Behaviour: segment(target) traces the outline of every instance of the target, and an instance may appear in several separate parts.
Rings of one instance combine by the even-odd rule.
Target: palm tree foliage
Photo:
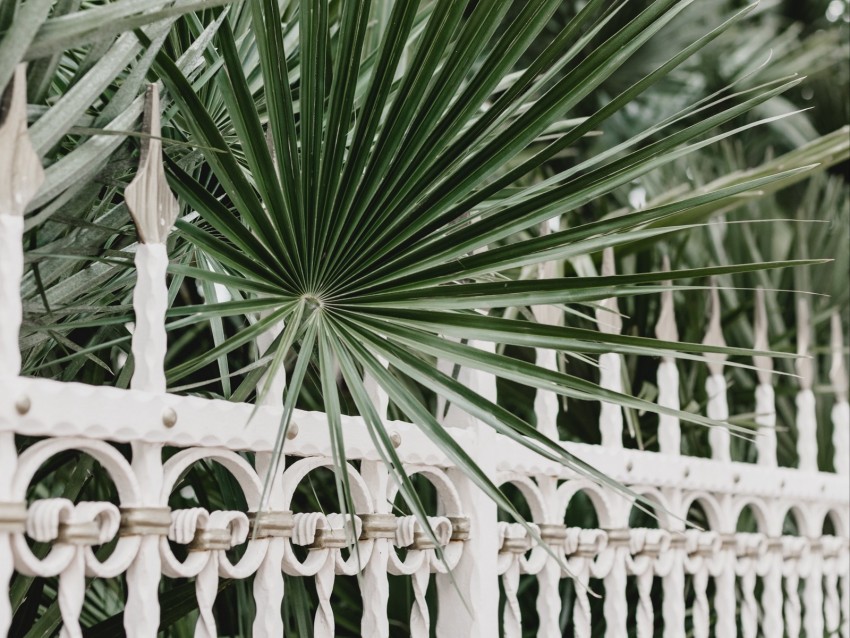
[[[806,127],[782,128],[800,86],[799,69],[772,64],[754,73],[727,63],[719,77],[675,84],[702,71],[745,38],[760,10],[750,6],[711,11],[691,0],[611,3],[591,0],[578,8],[562,1],[258,0],[250,2],[0,2],[0,86],[19,60],[31,60],[28,74],[32,137],[47,166],[47,183],[28,213],[24,372],[126,387],[132,372],[128,332],[134,234],[120,196],[134,169],[134,144],[125,142],[142,111],[141,91],[148,80],[161,83],[166,160],[170,184],[186,209],[170,242],[169,388],[244,401],[266,399],[269,378],[285,367],[288,377],[280,442],[295,406],[326,411],[337,464],[345,463],[340,414],[362,414],[411,511],[421,516],[427,508],[400,464],[364,379],[371,378],[390,397],[392,415],[419,425],[510,516],[521,514],[448,434],[435,408],[437,396],[505,435],[610,485],[609,480],[544,436],[501,390],[515,388],[552,390],[579,407],[606,399],[634,413],[659,411],[646,394],[616,394],[596,385],[593,357],[604,351],[623,354],[637,383],[636,363],[666,351],[697,369],[706,352],[723,351],[741,371],[751,360],[748,340],[726,349],[700,345],[701,317],[694,319],[689,342],[669,343],[649,337],[653,313],[644,311],[671,278],[679,295],[702,288],[708,276],[722,277],[733,302],[736,286],[790,277],[778,268],[831,253],[757,250],[744,239],[722,256],[694,228],[714,214],[773,204],[771,194],[847,158],[846,134],[823,137],[800,149],[796,137],[773,146],[789,152],[780,160],[749,156],[710,165],[706,178],[682,188],[682,174],[740,138],[754,140]],[[639,329],[608,335],[582,319],[600,300],[620,296]],[[227,503],[227,478],[211,466],[186,479],[215,504]],[[499,377],[500,399],[486,399],[457,379],[459,365]],[[514,355],[531,347],[558,349],[572,362],[569,370],[547,371]],[[593,277],[593,261],[607,247],[628,255],[622,276]],[[570,319],[565,326],[544,326],[530,319],[529,306],[560,305]],[[637,181],[649,192],[649,206],[606,215]],[[658,273],[658,253],[691,241],[702,250],[679,250],[681,269]],[[565,262],[563,278],[540,280],[528,275],[545,261]],[[114,598],[99,591],[90,623],[116,614]],[[341,508],[351,511],[346,472],[337,472],[335,491]],[[719,426],[690,409],[676,414],[690,423]],[[284,325],[269,349],[258,353],[256,340]],[[542,234],[540,224],[558,217],[561,231]],[[32,582],[18,578],[19,606]],[[674,33],[681,39],[675,47],[656,44]],[[305,593],[293,582],[286,605]],[[55,627],[56,618],[45,613],[41,624]],[[209,493],[205,476],[224,491]]]
[[[257,3],[224,19],[216,38],[217,50],[206,50],[219,109],[211,110],[165,52],[153,64],[176,104],[175,132],[200,148],[202,157],[174,158],[171,167],[173,189],[199,214],[195,221],[177,223],[191,250],[173,272],[225,286],[233,300],[177,309],[175,315],[243,314],[263,310],[263,318],[220,341],[214,349],[171,368],[172,384],[237,349],[278,322],[287,326],[270,353],[272,374],[293,347],[299,351],[285,399],[284,430],[310,364],[315,361],[338,463],[343,463],[336,370],[340,369],[357,410],[365,417],[386,459],[397,468],[407,500],[416,500],[380,421],[370,406],[361,371],[373,377],[405,416],[424,429],[507,510],[514,509],[398,377],[400,373],[511,437],[574,466],[577,462],[529,425],[432,366],[428,359],[439,358],[576,398],[608,398],[633,407],[657,408],[563,373],[547,371],[476,348],[468,342],[486,334],[490,340],[556,348],[574,353],[645,352],[650,343],[636,338],[603,338],[598,334],[526,325],[475,311],[540,304],[590,303],[612,296],[657,292],[665,275],[650,273],[604,279],[578,278],[518,282],[498,275],[528,264],[625,243],[658,233],[643,229],[650,222],[675,216],[698,204],[755,188],[754,182],[622,218],[591,224],[550,236],[503,244],[517,233],[584,204],[643,173],[713,141],[706,133],[792,86],[797,80],[775,82],[732,101],[702,105],[703,116],[691,123],[689,110],[659,125],[667,136],[641,146],[642,135],[530,188],[511,188],[519,179],[586,134],[657,79],[722,32],[722,27],[707,34],[582,122],[563,122],[562,117],[689,3],[655,2],[620,30],[608,36],[605,23],[615,12],[591,1],[509,87],[500,87],[503,76],[547,23],[558,2],[528,3],[514,20],[502,22],[511,3],[443,3],[396,3],[374,50],[366,48],[370,5],[366,2],[343,3],[335,17],[325,2],[300,2],[283,30],[276,2]],[[709,268],[671,273],[675,280],[723,272]],[[511,160],[534,144],[542,146],[533,156],[505,169]],[[252,29],[238,42],[232,26],[250,18]],[[556,125],[566,128],[551,144],[537,142]],[[704,351],[704,346],[667,344],[688,354]],[[226,109],[232,140],[215,120]],[[737,272],[772,267],[774,263],[734,267]],[[243,381],[242,394],[258,381],[257,373]],[[188,265],[200,255],[209,268]],[[297,28],[298,39],[288,46],[286,37]],[[572,68],[557,80],[552,69]],[[444,338],[447,326],[459,342]],[[341,474],[340,497],[347,491]]]

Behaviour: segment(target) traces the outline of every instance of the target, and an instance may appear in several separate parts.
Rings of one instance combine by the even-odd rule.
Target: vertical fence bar
[[[834,449],[834,468],[836,473],[843,476],[850,476],[850,404],[848,404],[848,377],[845,361],[843,342],[843,334],[840,315],[836,309],[831,316],[831,354],[832,358],[829,376],[835,397],[835,401],[831,413],[831,419],[833,428],[832,437]]]
[[[805,581],[803,591],[804,621],[805,636],[824,636],[824,597],[823,558],[821,545],[818,539],[821,535],[821,530],[816,529],[809,532],[811,536],[809,545],[811,553],[807,559]]]
[[[392,504],[388,502],[389,470],[382,461],[365,461],[361,463],[361,474],[373,497],[374,513],[362,513],[364,532],[368,532],[374,543],[370,559],[363,568],[363,582],[362,586],[363,612],[361,623],[361,635],[385,638],[389,637],[388,607],[389,595],[388,566],[389,552],[394,551],[391,540],[394,535],[395,520],[391,510]],[[384,421],[387,417],[389,400],[387,394],[369,374],[363,382],[379,416]],[[386,367],[387,362],[381,358],[380,363]]]
[[[168,188],[163,168],[158,88],[151,84],[147,90],[144,120],[142,130],[146,135],[143,139],[138,174],[125,190],[126,203],[136,225],[140,241],[136,254],[137,282],[134,290],[133,303],[136,319],[132,343],[134,366],[131,389],[161,394],[166,392],[164,365],[167,346],[165,319],[168,302],[166,276],[168,257],[165,242],[178,213],[178,204]],[[142,535],[139,552],[127,572],[128,597],[124,615],[124,626],[128,636],[156,638],[160,617],[158,591],[161,575],[160,534],[146,530]],[[168,518],[168,508],[162,504],[162,445],[132,442],[132,467],[140,485],[140,505],[145,514],[157,519]],[[163,427],[173,425],[178,416],[167,408],[163,414]],[[164,531],[169,529],[165,520]]]
[[[26,109],[26,75],[24,65],[18,65],[9,85],[0,97],[0,194],[0,387],[5,386],[20,373],[21,361],[19,337],[22,320],[21,281],[23,273],[23,239],[25,207],[34,196],[44,179],[43,169],[28,137]],[[23,531],[27,503],[11,502],[11,489],[17,466],[16,444],[13,431],[2,431],[0,435],[0,592],[0,635],[5,636],[11,624],[12,611],[9,599],[9,584],[14,570],[14,562],[11,544],[12,533]],[[28,398],[16,397],[18,411],[24,413],[28,408]]]
[[[776,433],[775,426],[776,422],[774,389],[772,383],[772,358],[765,356],[758,355],[753,357],[754,364],[757,369],[758,384],[755,391],[756,407],[756,422],[760,427],[757,433],[755,442],[757,453],[757,461],[759,465],[773,467],[777,466],[776,451]],[[754,349],[764,351],[768,350],[769,346],[768,335],[768,325],[764,288],[758,287],[756,294],[756,300],[754,326]]]
[[[686,609],[685,604],[686,591],[683,540],[684,522],[673,518],[669,523],[670,528],[674,533],[669,559],[670,563],[668,571],[662,578],[663,591],[662,614],[664,621],[664,638],[684,638]],[[674,357],[663,356],[657,373],[658,405],[676,410],[680,409],[679,392],[680,378]],[[667,290],[661,294],[661,307],[655,328],[656,338],[668,341],[678,341],[678,332],[675,317],[675,307],[672,290]],[[659,415],[658,435],[660,452],[664,454],[681,455],[681,428],[679,418],[669,415]],[[677,489],[669,488],[663,491],[671,503],[679,503],[681,496]],[[670,271],[670,261],[666,254],[663,259],[663,270]],[[673,281],[667,280],[663,285],[671,285]]]
[[[710,374],[706,381],[706,390],[708,398],[707,413],[708,417],[717,421],[726,422],[729,416],[726,391],[726,382],[723,372],[726,355],[713,353],[705,354]],[[710,298],[711,310],[708,330],[703,341],[705,345],[725,347],[726,343],[722,333],[720,303],[716,283],[712,278]],[[727,462],[731,460],[730,443],[731,438],[728,428],[716,426],[711,428],[709,432],[709,441],[713,459]]]
[[[602,446],[614,448],[623,448],[623,415],[620,406],[602,401],[599,422]],[[619,353],[604,353],[599,357],[600,377],[600,387],[617,392],[623,392],[621,361]],[[609,334],[619,334],[622,329],[622,319],[620,315],[616,298],[610,298],[601,302],[595,312],[596,322],[601,332]],[[603,252],[603,258],[601,272],[601,276],[613,276],[615,272],[614,249],[606,248]]]
[[[614,556],[610,571],[604,579],[605,591],[603,606],[603,613],[606,623],[606,637],[613,638],[627,634],[627,612],[626,587],[627,583],[626,560],[628,541],[628,529],[617,529],[608,531],[608,548]],[[615,449],[623,449],[623,414],[620,406],[603,401],[601,405],[599,423],[602,446]],[[622,364],[619,353],[604,353],[599,357],[600,377],[600,387],[617,392],[623,393]],[[602,300],[595,312],[596,323],[601,332],[609,334],[620,334],[622,327],[622,321],[616,297]],[[601,276],[612,276],[616,273],[613,248],[606,248],[603,252]]]
[[[438,636],[462,636],[466,638],[491,638],[498,635],[498,614],[499,596],[497,562],[499,546],[496,504],[485,494],[458,468],[450,468],[446,473],[457,488],[463,510],[470,520],[470,533],[459,562],[451,575],[438,574],[436,578],[439,612],[436,628]],[[492,429],[476,420],[464,418],[460,425],[471,431],[474,437],[469,452],[484,473],[491,477],[496,475],[496,434]],[[476,371],[462,370],[467,373],[469,387],[491,401],[496,401],[496,384],[493,375]],[[469,342],[472,346],[493,352],[496,344],[488,342]],[[455,425],[448,419],[447,424]]]
[[[265,501],[255,516],[254,524],[258,526],[257,537],[265,537],[267,544],[266,552],[254,579],[253,590],[256,612],[252,627],[252,635],[256,638],[272,638],[283,636],[284,630],[282,612],[284,585],[282,565],[287,540],[282,536],[264,534],[260,521],[266,512],[282,513],[284,498],[282,478],[285,466],[283,457],[276,463],[272,452],[258,452],[255,457],[255,465],[259,478],[264,481],[268,478],[269,490]],[[267,373],[263,376],[258,387],[263,387],[269,381],[269,390],[260,400],[261,405],[281,407],[286,383],[286,373],[282,363],[269,380]],[[257,337],[257,347],[263,355],[273,354],[269,350],[284,328],[283,322],[279,322]]]
[[[550,557],[545,563],[538,575],[539,592],[536,603],[539,622],[538,638],[557,638],[561,635],[559,621],[561,606],[559,587],[561,569],[558,563]],[[554,440],[559,438],[557,424],[559,409],[559,398],[556,393],[538,389],[535,396],[534,409],[537,430]],[[555,477],[541,475],[536,478],[542,495],[549,508],[547,514],[552,517],[557,508],[557,481]],[[537,321],[543,324],[558,325],[563,324],[563,312],[558,306],[534,306],[532,310]],[[539,348],[535,350],[535,363],[543,369],[558,371],[557,350]],[[538,265],[538,279],[550,279],[557,276],[558,261],[547,261]],[[549,531],[562,528],[563,522],[551,518],[541,528],[541,534],[545,536]],[[559,218],[557,217],[542,225],[542,235],[559,229]],[[562,539],[552,537],[549,541],[554,546]]]
[[[800,357],[794,362],[799,379],[800,389],[796,398],[797,413],[796,417],[797,435],[798,468],[803,471],[817,472],[818,468],[817,457],[817,430],[815,397],[812,389],[815,375],[814,361],[811,357],[811,350],[812,330],[809,304],[805,298],[799,297],[797,304],[797,352]]]
[[[762,575],[763,589],[761,599],[761,604],[764,614],[762,622],[762,631],[764,636],[782,636],[784,629],[783,617],[782,570],[782,555],[781,540],[778,536],[767,540],[767,567]]]
[[[679,375],[674,357],[668,356],[662,356],[657,373],[658,402],[660,406],[676,410],[680,410],[679,393]],[[659,416],[658,434],[659,446],[661,453],[679,455],[681,451],[681,431],[679,418],[671,415],[663,414]],[[678,333],[675,318],[675,310],[672,290],[661,293],[661,308],[655,330],[657,339],[673,342],[678,341]],[[663,267],[666,272],[670,270],[669,258],[665,255],[663,261]],[[671,285],[672,281],[666,280],[663,285]]]
[[[556,393],[538,389],[535,394],[534,409],[537,429],[550,438],[558,440],[557,420],[559,411],[559,398]],[[562,310],[556,306],[532,306],[532,311],[537,321],[542,324],[553,325],[561,325],[563,321]],[[558,371],[557,350],[538,348],[535,351],[535,361],[538,366],[545,369],[554,371]],[[557,274],[558,261],[547,261],[538,265],[538,278],[542,280],[555,278]],[[542,226],[542,231],[544,235],[553,230],[557,229],[558,217]]]

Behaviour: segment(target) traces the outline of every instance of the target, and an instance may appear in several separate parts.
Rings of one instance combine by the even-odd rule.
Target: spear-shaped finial
[[[673,342],[677,342],[679,337],[675,317],[675,311],[672,290],[667,290],[661,293],[661,308],[655,328],[655,334],[658,339]],[[668,256],[664,254],[662,267],[665,272],[670,272],[670,261]],[[672,285],[672,280],[666,280],[662,283],[666,286]],[[672,361],[672,356],[663,356],[663,360]]]
[[[845,359],[843,349],[843,334],[840,315],[836,309],[831,316],[831,348],[832,358],[829,376],[836,398],[840,401],[848,401],[848,374],[845,364]]]
[[[725,347],[726,343],[723,335],[721,323],[721,312],[719,294],[717,288],[716,281],[712,276],[711,280],[710,305],[710,316],[708,328],[705,336],[703,340],[703,344],[712,346]],[[727,357],[725,354],[717,353],[706,353],[705,358],[706,358],[708,367],[712,375],[722,375],[724,363]]]
[[[795,363],[796,371],[800,378],[799,381],[801,389],[808,390],[812,388],[814,381],[814,366],[812,357],[810,355],[810,347],[812,339],[812,333],[809,304],[805,297],[799,296],[797,300],[797,353],[799,356]]]
[[[769,349],[768,334],[768,323],[766,309],[765,293],[763,288],[759,286],[756,291],[756,298],[754,324],[754,347],[756,350],[765,351]],[[771,374],[773,369],[772,358],[764,355],[756,355],[752,358],[757,369],[757,374],[760,384],[765,385],[769,385],[771,381]]]
[[[125,199],[142,243],[164,243],[178,214],[178,204],[168,186],[163,167],[159,99],[158,89],[154,83],[147,87],[142,136],[141,152],[138,173],[125,190]]]
[[[21,281],[24,263],[23,246],[24,220],[23,216],[27,205],[35,195],[44,179],[44,174],[38,157],[34,150],[27,132],[26,99],[26,77],[24,65],[18,65],[8,86],[0,95],[0,378],[17,376],[20,372],[21,364],[19,337],[22,320]],[[0,620],[0,633],[3,633],[2,620]],[[14,456],[14,442],[10,450]]]
[[[44,180],[44,174],[40,160],[33,147],[28,135],[27,118],[26,77],[25,65],[21,64],[16,67],[12,80],[0,96],[0,175],[7,177],[0,186],[0,215],[23,216],[26,206],[35,195]]]
[[[600,302],[600,307],[596,309],[595,314],[596,321],[600,331],[604,333],[613,334],[619,334],[622,329],[622,319],[619,312],[618,305],[616,297],[611,297]],[[616,275],[614,253],[613,249],[609,247],[604,249],[601,270],[601,276],[606,277]]]

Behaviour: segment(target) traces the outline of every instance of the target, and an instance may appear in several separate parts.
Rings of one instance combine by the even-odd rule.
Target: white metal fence
[[[728,430],[711,430],[712,459],[681,456],[679,421],[667,416],[660,418],[660,453],[622,449],[623,414],[617,406],[603,405],[599,424],[603,445],[564,444],[569,451],[659,504],[660,529],[629,528],[632,502],[534,454],[450,408],[444,424],[498,484],[514,484],[526,500],[541,535],[568,569],[528,538],[523,527],[498,521],[496,507],[413,424],[387,422],[401,460],[435,486],[440,505],[432,521],[452,576],[412,517],[396,517],[390,510],[396,492],[360,418],[343,420],[348,466],[357,515],[352,518],[360,555],[346,551],[346,521],[341,515],[290,511],[295,488],[315,469],[332,465],[327,426],[321,413],[297,412],[284,451],[299,460],[277,470],[268,511],[256,512],[281,416],[280,405],[264,405],[246,427],[253,406],[166,393],[164,372],[167,253],[163,244],[175,206],[162,177],[158,142],[148,141],[139,176],[125,194],[144,241],[137,248],[136,325],[133,340],[135,371],[131,390],[20,377],[22,244],[24,207],[38,186],[41,170],[27,140],[23,84],[19,75],[12,104],[0,129],[0,581],[0,636],[8,632],[11,619],[8,584],[13,572],[57,578],[63,636],[81,636],[80,617],[87,578],[127,578],[126,635],[155,637],[159,622],[158,591],[161,578],[194,578],[200,614],[196,636],[216,636],[214,604],[220,578],[252,579],[256,608],[254,637],[283,635],[284,574],[314,580],[318,601],[313,631],[319,638],[335,634],[331,602],[335,579],[361,574],[362,636],[388,636],[389,575],[409,576],[415,597],[410,614],[411,635],[427,637],[434,622],[438,636],[499,636],[500,596],[504,597],[503,633],[520,637],[523,618],[517,590],[523,573],[537,579],[536,614],[539,637],[562,636],[562,578],[575,580],[575,603],[567,618],[567,634],[584,638],[603,620],[608,637],[685,637],[687,623],[696,637],[850,636],[850,486],[847,478],[850,419],[839,322],[833,321],[833,381],[836,397],[832,416],[837,474],[818,472],[812,368],[803,363],[797,405],[799,469],[776,467],[776,440],[771,428],[758,438],[758,464],[731,462]],[[25,500],[36,470],[52,457],[73,448],[93,456],[114,480],[119,502],[73,502],[63,499]],[[186,469],[204,459],[219,462],[240,484],[250,511],[169,510],[169,496]],[[721,420],[728,418],[722,359],[710,361],[708,416]],[[679,382],[675,361],[664,358],[658,369],[659,404],[678,408]],[[574,528],[566,513],[572,498],[582,492],[591,498],[600,528]],[[539,391],[534,405],[540,429],[556,438],[557,396]],[[771,374],[761,373],[754,401],[763,425],[774,425]],[[610,353],[601,356],[602,384],[621,391],[620,358]],[[462,370],[467,385],[495,398],[495,379],[485,374]],[[700,503],[710,521],[710,530],[685,529],[683,520],[694,503]],[[658,335],[675,340],[672,298],[665,297]],[[756,515],[759,533],[736,533],[737,518],[746,507]],[[722,341],[716,296],[706,342]],[[592,612],[588,585],[605,591],[601,617]],[[92,549],[118,536],[112,555],[100,562]],[[26,538],[53,544],[46,558],[35,557]],[[14,435],[44,437],[17,455]],[[425,594],[432,576],[436,582],[438,609],[429,609]],[[800,536],[781,535],[787,514],[795,516]],[[554,369],[555,353],[540,350],[537,363]],[[598,318],[602,330],[619,330],[608,314]],[[756,346],[766,346],[766,327],[762,316]],[[172,543],[189,547],[186,560],[176,558]],[[541,321],[557,322],[556,313],[537,308]],[[226,550],[244,545],[239,561],[233,564]],[[113,445],[130,442],[130,461]],[[163,446],[180,448],[163,463]],[[386,411],[387,400],[376,388],[374,398]],[[294,546],[310,548],[303,561]],[[241,452],[255,452],[255,467]],[[663,595],[651,595],[658,581]],[[823,534],[826,519],[834,532]],[[147,124],[158,133],[156,118]]]

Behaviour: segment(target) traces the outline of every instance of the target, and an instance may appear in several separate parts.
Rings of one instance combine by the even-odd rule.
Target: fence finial
[[[712,276],[711,280],[710,305],[710,313],[709,325],[705,336],[703,340],[703,344],[712,346],[723,347],[727,346],[722,332],[719,294],[717,288],[716,281]],[[727,357],[725,354],[717,353],[706,353],[705,358],[706,358],[708,367],[712,375],[722,375],[723,371],[724,363]]]
[[[755,317],[754,320],[754,349],[764,351],[769,350],[768,333],[768,323],[766,307],[765,293],[763,288],[759,286],[756,291]],[[756,355],[752,358],[757,369],[757,374],[760,384],[768,386],[771,382],[771,374],[773,369],[772,358],[764,355]]]
[[[147,87],[142,136],[141,152],[138,173],[125,190],[125,200],[135,223],[141,243],[164,243],[176,219],[178,211],[178,204],[167,183],[162,161],[162,148],[159,100],[158,88],[154,83]]]
[[[672,290],[667,290],[661,293],[661,308],[658,320],[655,327],[655,334],[658,339],[674,342],[677,342],[679,338],[675,318],[675,311]],[[670,261],[668,256],[664,254],[663,261],[663,270],[666,272],[670,271]],[[672,280],[664,280],[663,285],[668,286],[672,285]],[[671,360],[674,358],[665,354],[663,360]]]
[[[797,300],[797,353],[799,356],[795,363],[796,371],[800,378],[799,382],[801,389],[808,390],[812,388],[814,381],[814,367],[813,360],[810,354],[810,348],[812,337],[810,310],[808,302],[804,297],[800,296]]]
[[[23,216],[26,206],[35,195],[44,180],[44,174],[40,160],[33,147],[27,132],[26,73],[24,63],[16,67],[11,81],[0,98],[0,175],[11,177],[0,188],[0,215],[5,214]]]

